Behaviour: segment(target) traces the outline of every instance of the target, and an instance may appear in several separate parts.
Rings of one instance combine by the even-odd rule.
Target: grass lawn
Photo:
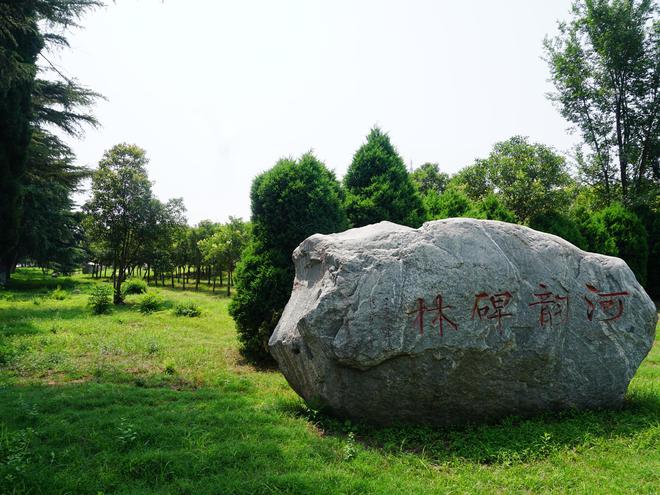
[[[129,296],[127,305],[113,309],[112,314],[96,316],[86,306],[89,291],[96,282],[87,276],[53,279],[33,270],[19,270],[9,289],[0,290],[0,494],[27,493],[110,494],[329,493],[381,493],[404,494],[435,493],[660,493],[660,346],[657,342],[630,386],[625,409],[617,411],[572,412],[527,420],[511,418],[497,425],[452,429],[409,427],[377,428],[333,420],[308,409],[276,370],[258,370],[241,361],[225,295],[158,287],[148,289],[164,298],[164,309],[146,316],[138,311],[136,303],[142,296]],[[189,300],[199,304],[203,314],[196,318],[174,316],[172,306]]]

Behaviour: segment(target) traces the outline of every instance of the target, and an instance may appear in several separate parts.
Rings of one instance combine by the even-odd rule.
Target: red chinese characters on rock
[[[551,325],[559,323],[565,323],[568,319],[568,311],[569,299],[568,295],[563,295],[554,294],[549,290],[546,284],[541,283],[539,286],[541,290],[533,294],[537,301],[528,304],[530,307],[539,306],[539,322],[542,327],[547,324]]]
[[[629,295],[628,291],[610,292],[604,292],[589,284],[585,285],[591,294],[584,296],[587,306],[587,318],[591,322],[598,306],[605,317],[598,321],[611,321],[619,319],[623,313],[624,309],[624,297]]]
[[[447,305],[443,305],[443,296],[439,294],[434,298],[435,306],[433,307],[427,307],[424,298],[417,298],[417,306],[415,310],[407,313],[409,315],[416,314],[414,325],[419,328],[420,335],[424,334],[425,317],[424,317],[425,313],[431,313],[435,312],[436,314],[431,323],[433,325],[438,324],[439,334],[442,338],[444,331],[444,324],[445,322],[455,330],[458,330],[458,325],[447,316],[444,311],[447,309],[452,309],[454,306]]]
[[[512,316],[512,314],[503,312],[512,299],[512,295],[509,291],[505,291],[491,295],[485,292],[481,292],[475,295],[475,299],[472,312],[472,320],[477,316],[482,320],[497,320],[497,327],[499,332],[502,333],[502,318]]]

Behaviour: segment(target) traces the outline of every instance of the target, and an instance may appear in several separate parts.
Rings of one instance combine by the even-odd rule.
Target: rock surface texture
[[[509,414],[524,414],[568,408],[609,407],[620,405],[630,381],[652,346],[657,318],[654,304],[622,259],[585,252],[558,237],[513,224],[469,219],[451,219],[429,222],[417,230],[387,222],[330,235],[314,235],[303,241],[293,254],[296,274],[292,295],[268,345],[292,388],[314,407],[325,407],[336,415],[383,424],[406,422],[442,424],[495,420]]]

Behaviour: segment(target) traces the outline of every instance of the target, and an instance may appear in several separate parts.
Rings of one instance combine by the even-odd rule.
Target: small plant
[[[135,442],[138,436],[135,426],[129,422],[124,418],[120,418],[120,423],[118,427],[118,433],[117,437],[121,445],[126,446]]]
[[[131,278],[122,283],[122,290],[123,294],[127,295],[132,294],[139,294],[146,293],[148,289],[145,281],[141,279],[137,278]]]
[[[152,355],[156,354],[160,351],[160,347],[157,341],[150,341],[148,344],[147,349],[147,353],[148,355]]]
[[[87,304],[91,307],[94,314],[100,314],[109,313],[112,303],[112,290],[110,287],[103,285],[96,285],[92,290]]]
[[[348,432],[347,441],[343,449],[343,457],[344,461],[349,461],[353,459],[358,454],[358,450],[355,438],[355,434],[351,431],[352,432]]]
[[[58,301],[65,300],[68,296],[68,295],[67,291],[63,290],[59,284],[56,289],[51,293],[51,297],[56,300],[60,300]]]
[[[161,309],[163,302],[160,297],[153,294],[146,294],[138,303],[138,309],[141,313],[146,314],[150,314]]]
[[[173,361],[169,359],[165,361],[164,366],[164,370],[166,374],[171,375],[175,374],[176,370],[174,361]]]
[[[174,314],[177,316],[193,317],[197,317],[201,315],[201,310],[199,306],[191,301],[187,301],[189,302],[178,303],[174,310]]]

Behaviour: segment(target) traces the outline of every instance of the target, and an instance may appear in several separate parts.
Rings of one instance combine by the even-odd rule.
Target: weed
[[[34,435],[34,430],[30,428],[13,433],[9,432],[3,427],[0,431],[0,473],[6,480],[10,482],[18,475],[22,474],[26,469],[30,462],[30,444],[31,440]]]
[[[120,444],[125,447],[133,443],[137,440],[138,436],[137,430],[133,424],[127,421],[127,419],[122,417],[119,424],[117,428],[118,431],[117,438]]]
[[[150,314],[157,311],[161,309],[163,302],[161,298],[153,294],[146,294],[138,303],[138,309],[141,313],[146,314]]]
[[[147,354],[151,356],[156,354],[160,351],[160,347],[158,343],[158,342],[152,340],[148,343],[147,348]]]
[[[173,375],[176,371],[175,367],[175,363],[171,360],[167,360],[164,364],[164,369],[165,373],[169,375]]]
[[[146,293],[148,289],[145,281],[141,279],[137,278],[130,278],[122,284],[122,290],[123,294],[127,295],[132,294],[139,294]]]
[[[69,296],[68,292],[62,289],[60,285],[58,285],[56,289],[51,293],[51,298],[57,300],[61,301],[67,299]]]
[[[201,310],[198,305],[191,301],[186,301],[188,302],[178,303],[175,307],[173,312],[176,316],[197,317],[201,315]]]
[[[352,431],[348,433],[346,442],[343,447],[343,461],[350,461],[355,458],[358,452],[357,444],[356,443],[355,435]]]

